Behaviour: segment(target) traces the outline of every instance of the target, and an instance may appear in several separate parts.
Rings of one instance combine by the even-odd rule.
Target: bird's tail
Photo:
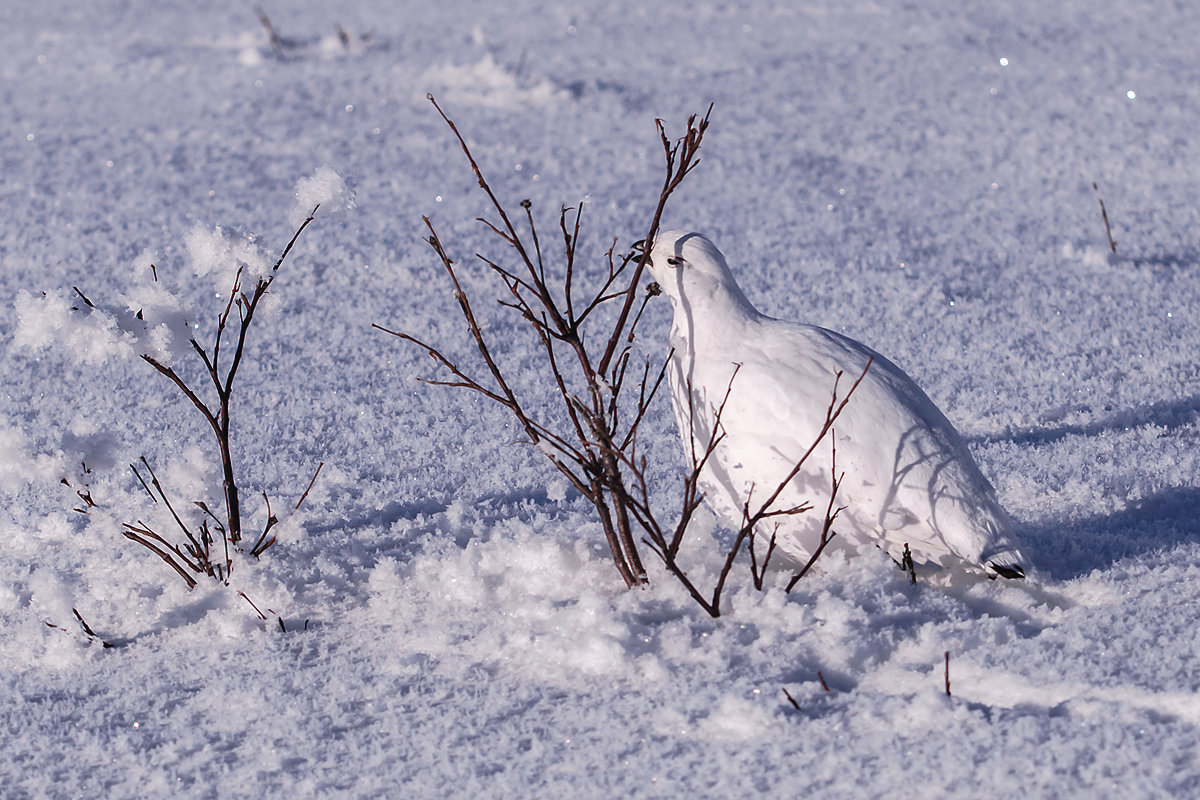
[[[981,563],[990,577],[1000,577],[1008,579],[1024,579],[1026,575],[1023,565],[1024,559],[1020,551],[1015,548],[1011,547],[985,553],[981,558]]]

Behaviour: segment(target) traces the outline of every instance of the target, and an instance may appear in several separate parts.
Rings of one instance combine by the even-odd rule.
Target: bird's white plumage
[[[820,327],[783,321],[760,314],[740,290],[720,251],[699,233],[660,232],[651,248],[649,268],[675,308],[670,340],[674,351],[668,374],[673,406],[685,447],[702,453],[711,438],[716,410],[728,392],[721,419],[723,437],[699,479],[705,500],[726,525],[739,529],[748,497],[752,513],[782,481],[816,439],[825,420],[837,372],[844,373],[837,389],[843,397],[871,359],[871,366],[835,424],[836,470],[844,475],[835,504],[844,507],[834,526],[842,543],[878,545],[899,561],[907,543],[916,562],[965,563],[1016,577],[1023,559],[1010,535],[1011,522],[952,424],[904,372],[885,358],[856,341]],[[800,515],[776,517],[778,549],[794,559],[805,562],[818,545],[832,483],[831,443],[822,441],[772,507],[785,508],[809,501],[815,510]]]

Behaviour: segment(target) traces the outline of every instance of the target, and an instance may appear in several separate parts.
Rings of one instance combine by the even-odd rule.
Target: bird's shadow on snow
[[[1122,511],[1072,520],[1035,523],[1025,527],[1023,533],[1031,551],[1037,554],[1036,565],[1042,574],[1057,580],[1067,580],[1088,574],[1094,570],[1103,570],[1124,559],[1169,550],[1183,544],[1200,541],[1200,487],[1175,487],[1132,503]]]
[[[1047,519],[1022,526],[1021,534],[1039,572],[1052,579],[1067,580],[1110,567],[1120,560],[1170,549],[1181,544],[1200,541],[1200,487],[1171,487],[1130,504],[1120,511],[1077,519]],[[1090,437],[1152,425],[1170,431],[1200,422],[1200,394],[1114,412],[1089,422],[1040,427],[1021,431],[971,437],[968,441],[975,446],[1003,443],[1034,447],[1051,445],[1073,436]]]
[[[1200,417],[1200,395],[1176,400],[1153,403],[1133,409],[1120,411],[1087,423],[1067,424],[996,434],[968,437],[967,441],[973,445],[987,445],[1001,443],[1035,446],[1053,444],[1069,436],[1095,436],[1111,431],[1119,431],[1151,425],[1171,430],[1193,423]]]

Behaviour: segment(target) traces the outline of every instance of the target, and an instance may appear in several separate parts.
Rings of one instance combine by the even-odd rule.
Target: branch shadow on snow
[[[986,445],[998,443],[1010,443],[1018,445],[1043,445],[1055,443],[1069,436],[1095,436],[1110,431],[1121,431],[1148,425],[1152,425],[1170,430],[1192,423],[1200,416],[1200,395],[1176,400],[1152,403],[1145,406],[1117,412],[1088,423],[1050,426],[1022,431],[967,437],[967,441],[973,445]]]
[[[1116,513],[1063,522],[1044,522],[1022,527],[1022,537],[1037,554],[1036,565],[1042,573],[1055,579],[1066,580],[1086,575],[1094,570],[1108,569],[1120,560],[1168,550],[1183,544],[1200,542],[1200,487],[1175,487],[1145,498]]]
[[[387,556],[407,561],[421,550],[424,538],[431,535],[453,540],[457,547],[465,548],[470,541],[475,540],[496,521],[505,518],[526,519],[530,512],[560,506],[560,501],[551,500],[544,488],[524,487],[506,492],[493,492],[478,496],[462,506],[457,514],[453,512],[455,500],[431,499],[420,501],[397,501],[350,516],[332,518],[306,526],[307,533],[318,536],[339,531],[353,532],[358,535],[373,530],[378,536],[361,538],[357,547],[374,558]],[[401,532],[391,530],[399,523],[414,523]]]

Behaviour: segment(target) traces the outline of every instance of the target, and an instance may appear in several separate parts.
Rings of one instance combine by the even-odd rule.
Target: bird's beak
[[[645,240],[638,240],[632,244],[632,251],[628,257],[630,261],[639,261],[645,252]]]

